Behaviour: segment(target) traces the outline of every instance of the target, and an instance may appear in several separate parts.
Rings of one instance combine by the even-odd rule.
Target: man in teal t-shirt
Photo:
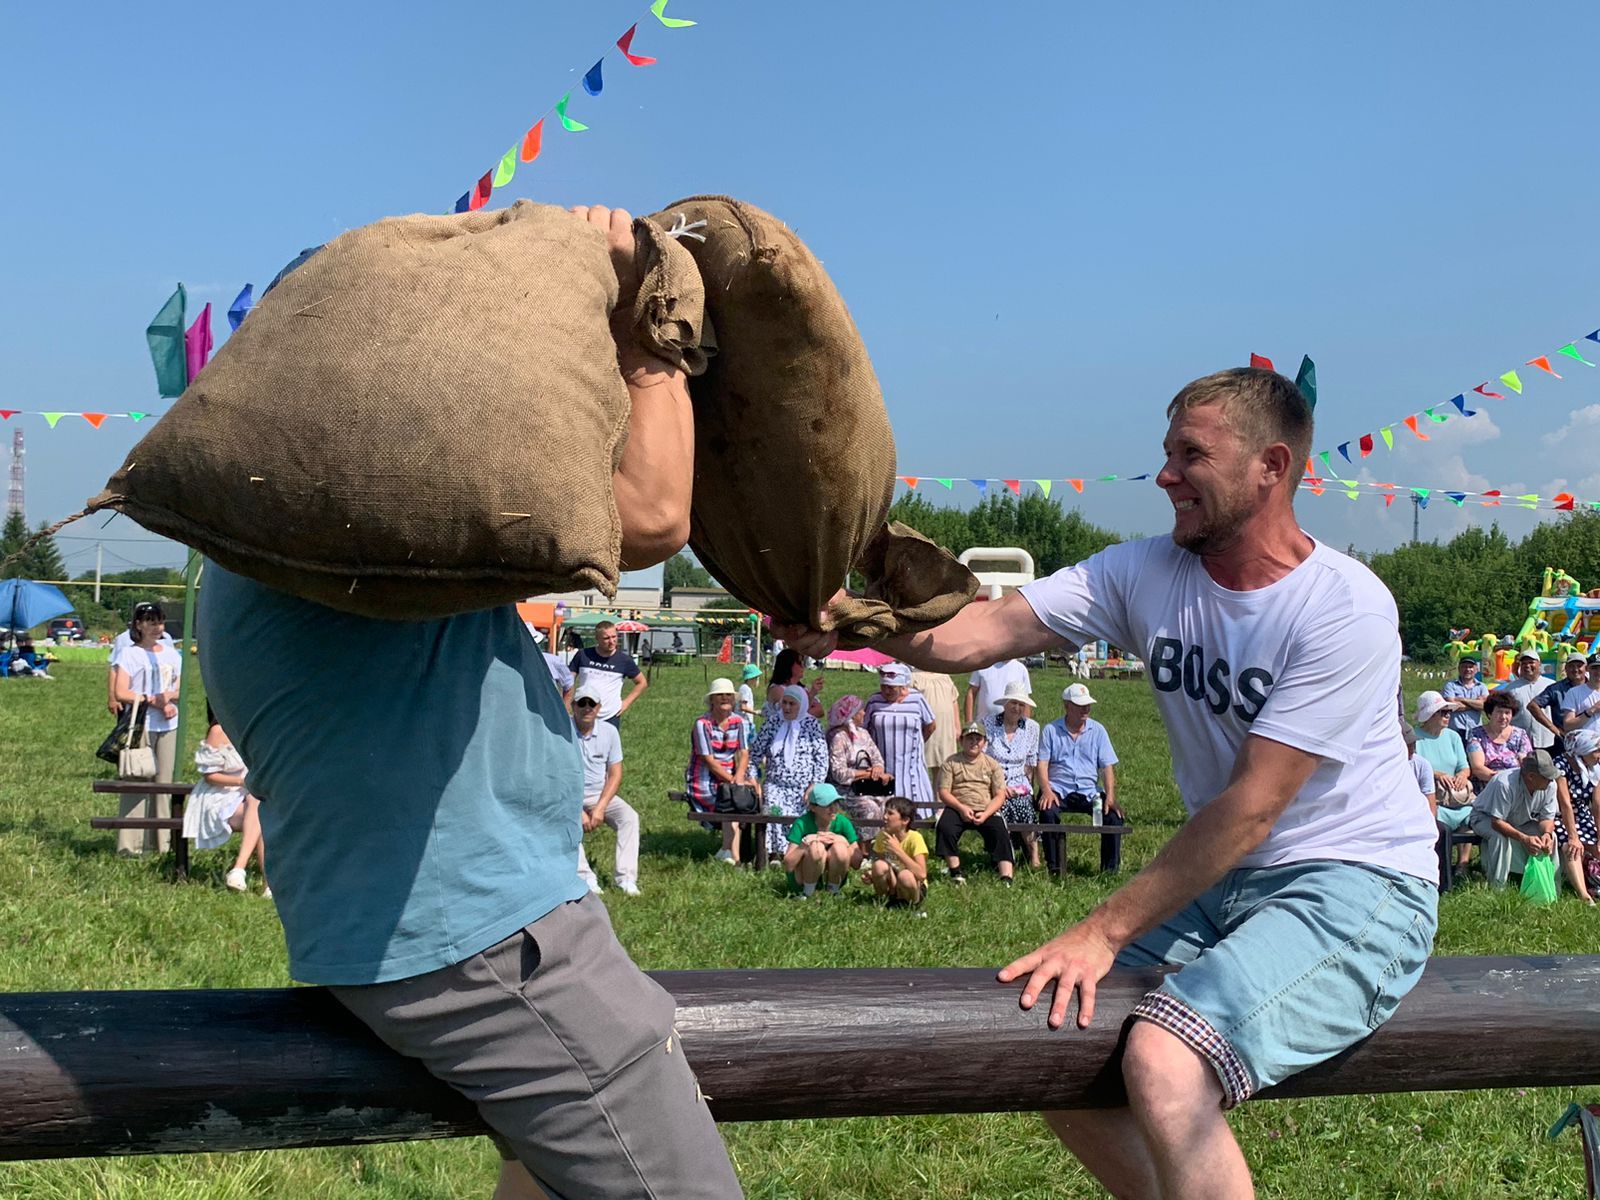
[[[807,791],[808,810],[788,828],[789,847],[782,861],[792,880],[800,885],[799,899],[807,899],[814,894],[818,881],[825,879],[829,893],[837,893],[847,879],[851,867],[859,863],[861,852],[857,846],[858,834],[852,822],[839,810],[839,793],[832,784],[816,783]]]

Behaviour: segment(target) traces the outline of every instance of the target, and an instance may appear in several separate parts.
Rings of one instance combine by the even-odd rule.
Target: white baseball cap
[[[603,704],[603,699],[596,684],[591,681],[587,681],[578,685],[573,694],[572,701],[575,706],[578,701],[587,699],[599,704]]]
[[[1074,683],[1063,690],[1062,697],[1066,702],[1081,706],[1093,705],[1097,702],[1091,695],[1087,686],[1081,683]]]
[[[880,681],[891,686],[908,686],[911,682],[911,669],[902,663],[892,662],[883,665],[879,671]]]

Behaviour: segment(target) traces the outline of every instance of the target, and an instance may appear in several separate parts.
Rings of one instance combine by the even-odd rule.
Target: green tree
[[[708,637],[720,637],[730,633],[748,633],[750,628],[749,610],[743,602],[730,595],[714,597],[700,608],[697,615],[702,618],[715,618],[724,612],[728,613],[725,619],[701,620],[701,641],[703,646]]]
[[[0,568],[0,578],[20,578],[40,580],[61,580],[66,578],[64,563],[52,537],[40,537],[29,546],[30,540],[49,526],[42,522],[36,532],[30,532],[22,514],[14,512],[9,514],[0,533],[0,561],[6,564]],[[19,557],[15,561],[5,562],[20,551]]]
[[[1027,550],[1034,558],[1036,570],[1041,576],[1077,562],[1121,539],[1117,534],[1092,524],[1077,510],[1065,511],[1060,500],[1033,493],[1018,498],[1008,493],[988,496],[970,511],[934,505],[917,493],[906,493],[890,508],[889,519],[904,522],[956,555],[975,546],[1015,546]]]
[[[663,590],[664,598],[670,597],[674,590],[683,587],[712,587],[712,577],[705,569],[692,561],[680,551],[665,562],[663,570]]]

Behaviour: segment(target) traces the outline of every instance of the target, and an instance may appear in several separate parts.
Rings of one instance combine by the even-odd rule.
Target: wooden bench
[[[383,1045],[322,987],[273,990],[86,991],[0,995],[0,1160],[256,1150],[482,1135],[486,1129],[468,1099]],[[1070,1109],[1125,1104],[1119,1061],[1128,1013],[1161,978],[1161,970],[1115,968],[1099,983],[1091,1026],[1048,1031],[1044,1003],[1025,1013],[1017,1002],[1022,983],[998,984],[992,966],[972,969],[751,969],[653,972],[675,1001],[678,1040],[718,1121]],[[1435,957],[1389,1022],[1349,1049],[1251,1099],[1520,1087],[1592,1088],[1600,1079],[1600,956]],[[952,1055],[929,1072],[928,1045],[972,1046],[977,1038],[984,1053]],[[1026,943],[994,947],[996,963]]]
[[[721,826],[729,824],[744,825],[764,830],[766,826],[792,824],[796,817],[762,812],[747,814],[704,812],[695,809],[684,791],[668,791],[668,799],[688,804],[687,820]],[[1008,823],[1007,828],[1011,832],[1075,836],[1088,836],[1122,838],[1133,831],[1133,825],[1046,824],[1048,823]],[[754,864],[757,870],[765,869],[770,860],[766,837],[757,835]],[[882,821],[852,818],[852,823],[860,830],[874,830],[882,826]],[[930,818],[919,818],[912,823],[914,829],[932,830],[937,822]]]
[[[194,786],[190,783],[118,780],[95,780],[91,790],[97,794],[125,795],[129,794],[168,795],[172,796],[172,814],[171,818],[91,817],[90,828],[97,830],[153,830],[172,832],[172,850],[174,861],[174,883],[187,880],[189,865],[189,842],[182,835],[184,802]]]
[[[1483,838],[1466,827],[1450,832],[1441,824],[1437,826],[1439,833],[1436,850],[1439,863],[1439,890],[1441,894],[1450,891],[1455,881],[1455,847],[1462,845],[1482,845]]]

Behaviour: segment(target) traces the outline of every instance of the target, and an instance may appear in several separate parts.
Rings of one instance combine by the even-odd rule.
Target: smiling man
[[[1080,922],[999,972],[1003,982],[1026,978],[1020,1004],[1029,1009],[1054,984],[1047,1023],[1059,1029],[1076,994],[1080,1027],[1093,1019],[1096,984],[1113,965],[1181,965],[1135,1007],[1122,1064],[1128,1109],[1047,1114],[1062,1140],[1117,1197],[1245,1197],[1254,1195],[1250,1172],[1223,1114],[1252,1093],[1337,1054],[1384,1022],[1423,971],[1436,923],[1435,828],[1410,772],[1396,712],[1401,649],[1394,600],[1367,567],[1317,542],[1299,528],[1291,505],[1313,437],[1311,409],[1293,385],[1270,370],[1226,370],[1191,383],[1172,400],[1159,483],[1174,505],[1173,535],[1119,544],[994,602],[970,605],[947,624],[882,646],[909,663],[952,673],[1096,638],[1141,651],[1167,733],[1176,780],[1191,818],[1144,869]],[[805,654],[827,653],[832,636],[789,626],[777,632]]]

